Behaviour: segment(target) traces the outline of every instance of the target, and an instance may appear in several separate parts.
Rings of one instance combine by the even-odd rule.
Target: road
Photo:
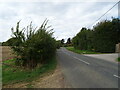
[[[108,53],[110,54],[85,54],[83,55],[88,56],[101,59],[104,60],[106,60],[112,62],[117,63],[117,60],[116,59],[118,58],[118,54],[120,53],[110,53],[112,54]]]
[[[57,58],[60,65],[62,69],[62,71],[66,79],[71,85],[74,88],[118,88],[118,79],[120,78],[118,74],[118,63],[114,63],[100,59],[95,58],[74,53],[65,49],[66,48],[60,48],[57,52]]]

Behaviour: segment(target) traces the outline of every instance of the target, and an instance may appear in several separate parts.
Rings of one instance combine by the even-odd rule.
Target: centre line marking
[[[120,78],[120,76],[114,75],[112,76],[119,78]]]
[[[88,65],[91,64],[87,62],[78,58],[73,56],[73,58],[74,58]],[[70,54],[66,53],[65,51],[64,53],[70,56]]]
[[[89,65],[90,63],[87,62],[76,57],[73,57],[76,59],[80,61],[85,63],[85,64]]]

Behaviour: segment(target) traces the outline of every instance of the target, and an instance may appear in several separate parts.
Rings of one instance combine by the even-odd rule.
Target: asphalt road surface
[[[57,50],[57,58],[59,62],[62,69],[64,75],[66,79],[71,85],[74,88],[118,88],[118,79],[120,79],[120,76],[118,74],[118,63],[114,63],[100,59],[99,59],[92,57],[82,55],[75,53],[72,52],[65,49],[65,48],[61,48]]]

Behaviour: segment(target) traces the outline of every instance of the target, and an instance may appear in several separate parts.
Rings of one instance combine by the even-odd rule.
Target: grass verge
[[[118,56],[117,61],[120,62],[120,57],[119,58]]]
[[[48,60],[51,62],[47,62],[49,63],[41,66],[41,67],[33,69],[34,70],[25,70],[21,68],[17,68],[5,65],[2,65],[2,68],[3,72],[2,74],[3,78],[2,76],[3,87],[5,85],[21,82],[28,82],[32,81],[45,74],[46,73],[50,73],[48,72],[54,71],[55,67],[56,69],[57,63],[55,56],[52,60]],[[2,63],[10,64],[14,65],[15,60],[13,59],[5,61]]]
[[[80,54],[99,54],[101,53],[91,51],[85,50],[80,50],[76,49],[73,47],[66,47],[66,49],[74,52]]]

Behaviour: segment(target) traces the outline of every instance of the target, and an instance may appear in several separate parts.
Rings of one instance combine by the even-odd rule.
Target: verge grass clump
[[[97,52],[90,51],[88,50],[84,50],[76,49],[73,47],[67,47],[65,48],[76,53],[81,54],[100,54]]]
[[[118,56],[117,61],[120,62],[120,57],[119,58]]]

